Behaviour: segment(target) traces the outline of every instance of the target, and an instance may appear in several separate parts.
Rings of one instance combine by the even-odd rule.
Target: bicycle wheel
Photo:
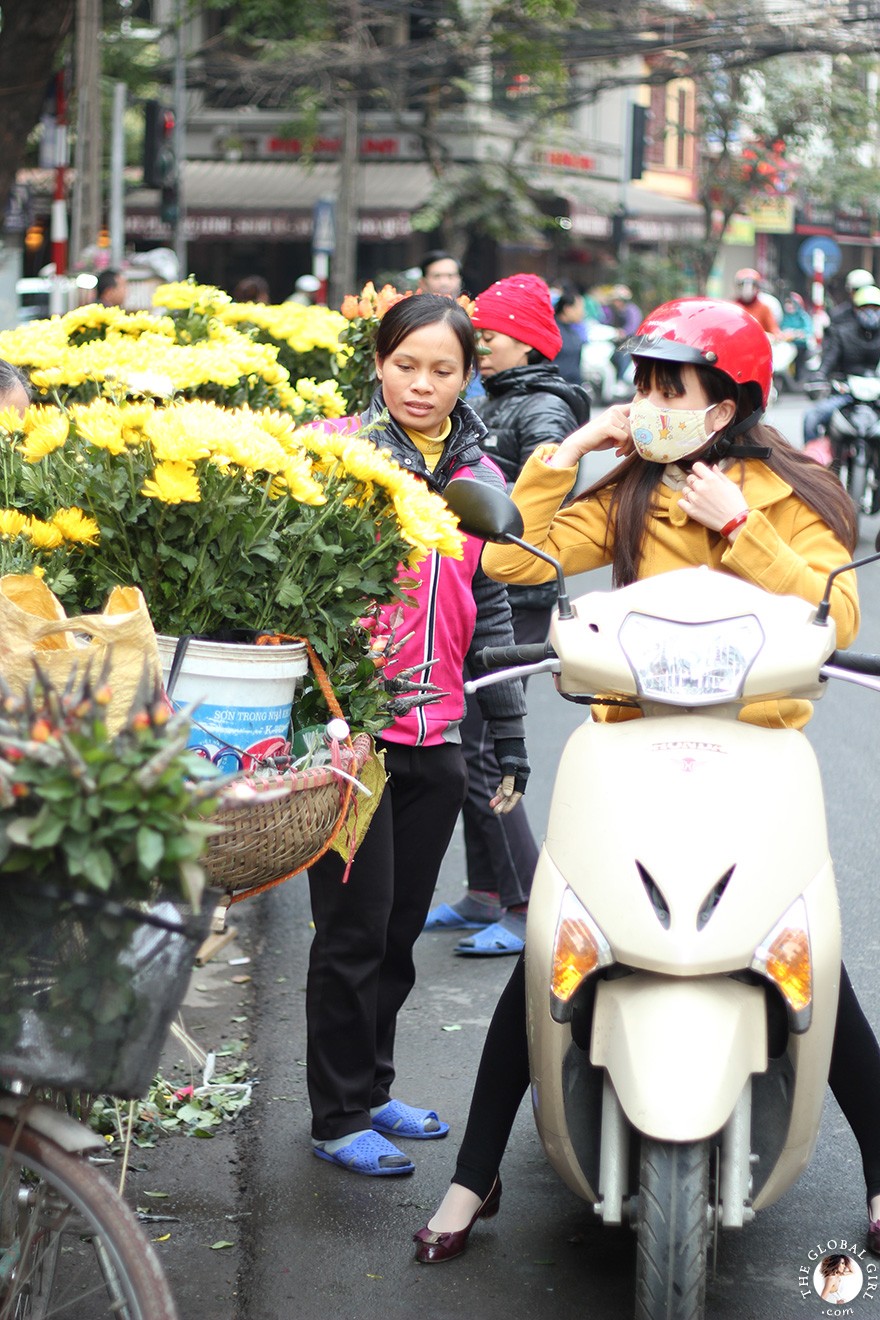
[[[13,1121],[0,1118],[0,1320],[140,1320],[178,1320],[176,1307],[160,1263],[131,1210],[105,1177],[82,1156],[67,1153],[50,1140],[25,1128],[17,1132]]]

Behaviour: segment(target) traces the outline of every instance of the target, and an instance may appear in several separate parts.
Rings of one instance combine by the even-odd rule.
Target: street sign
[[[807,239],[799,246],[797,254],[797,262],[802,272],[808,276],[812,276],[814,269],[814,252],[818,250],[824,254],[824,273],[826,278],[832,278],[840,268],[842,257],[841,249],[837,242],[829,236],[817,235]]]
[[[313,214],[313,224],[312,249],[313,253],[323,253],[331,256],[335,250],[335,209],[333,201],[326,199],[320,199],[315,204]]]

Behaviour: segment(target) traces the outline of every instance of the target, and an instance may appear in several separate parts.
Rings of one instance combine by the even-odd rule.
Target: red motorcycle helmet
[[[747,394],[754,411],[747,424],[753,426],[768,405],[772,381],[772,351],[769,337],[754,317],[736,303],[700,297],[673,300],[657,308],[644,319],[638,330],[622,347],[634,357],[710,367],[727,376]]]

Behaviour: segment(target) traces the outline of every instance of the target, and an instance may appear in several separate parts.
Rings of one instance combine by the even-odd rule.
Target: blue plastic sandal
[[[368,1176],[398,1176],[414,1173],[415,1166],[412,1161],[376,1131],[362,1133],[346,1146],[331,1154],[319,1145],[313,1146],[313,1152],[317,1157],[333,1163],[352,1172]]]
[[[371,1119],[374,1131],[391,1135],[396,1137],[420,1140],[438,1139],[446,1136],[449,1130],[449,1125],[439,1120],[436,1111],[420,1109],[392,1099]],[[436,1126],[427,1127],[428,1123]]]
[[[450,904],[442,903],[428,914],[423,929],[425,931],[452,930],[480,930],[490,925],[489,921],[483,922],[465,919]]]
[[[525,948],[525,941],[499,923],[495,923],[473,936],[461,941],[454,949],[455,954],[470,956],[498,956],[519,954]]]

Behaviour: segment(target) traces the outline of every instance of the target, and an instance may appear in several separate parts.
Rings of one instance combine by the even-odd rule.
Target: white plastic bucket
[[[250,767],[254,758],[288,751],[291,713],[298,685],[308,670],[307,652],[303,643],[287,643],[277,646],[260,646],[241,643],[225,643],[192,639],[189,643],[170,698],[176,708],[198,701],[189,745],[226,771]],[[177,643],[176,638],[159,635],[157,640],[164,681],[168,681]]]

